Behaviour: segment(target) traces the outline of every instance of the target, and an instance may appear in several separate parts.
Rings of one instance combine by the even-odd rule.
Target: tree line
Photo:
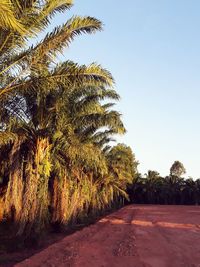
[[[124,134],[126,130],[121,119],[121,114],[115,110],[115,104],[120,98],[114,88],[114,80],[110,72],[95,63],[88,65],[80,65],[69,60],[65,61],[58,60],[59,54],[66,54],[66,49],[76,37],[82,34],[92,34],[102,29],[102,23],[95,18],[75,16],[49,32],[48,28],[53,17],[71,8],[72,0],[2,0],[0,4],[0,154],[0,224],[9,225],[11,234],[26,239],[39,236],[55,226],[59,228],[70,226],[102,213],[106,210],[122,205],[126,199],[136,203],[175,204],[199,204],[200,180],[182,180],[179,168],[172,168],[170,175],[162,179],[157,172],[149,171],[145,178],[139,175],[137,169],[138,163],[130,147],[123,144],[112,145],[116,134]],[[41,41],[38,36],[44,31],[48,32]],[[36,39],[38,43],[30,46],[30,40]]]
[[[72,0],[2,0],[0,4],[0,130],[0,222],[12,225],[15,235],[27,238],[40,235],[52,226],[63,226],[72,225],[93,215],[99,214],[111,207],[120,205],[128,195],[126,191],[127,185],[131,184],[137,168],[137,162],[131,148],[123,144],[111,145],[115,134],[124,134],[126,130],[121,119],[121,114],[114,109],[115,102],[119,100],[119,96],[114,89],[114,80],[111,73],[97,64],[85,65],[80,65],[69,60],[65,61],[58,61],[59,54],[66,53],[66,49],[76,37],[82,34],[91,34],[102,30],[102,23],[95,18],[75,16],[68,20],[48,33],[48,28],[54,16],[71,8]],[[40,41],[38,35],[47,30],[46,36]],[[32,39],[38,40],[35,45],[29,46]]]
[[[143,177],[140,173],[134,179],[133,184],[129,187],[128,192],[130,199],[132,203],[149,204],[162,204],[193,205],[200,205],[200,179],[194,180],[191,178],[185,179],[182,177],[186,172],[184,167],[182,163],[178,161],[175,161],[170,169],[170,174],[165,177],[160,176],[158,172],[149,170]]]

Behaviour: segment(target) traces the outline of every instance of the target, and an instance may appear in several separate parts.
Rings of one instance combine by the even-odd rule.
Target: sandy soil
[[[126,267],[200,267],[200,207],[187,206],[158,206],[136,205],[130,205],[102,219],[98,222],[77,232],[50,246],[41,252],[22,262],[15,265],[17,267],[40,267],[38,266],[53,267],[111,267],[119,266]]]

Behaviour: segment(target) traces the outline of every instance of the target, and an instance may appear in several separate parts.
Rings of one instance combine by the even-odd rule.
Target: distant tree
[[[127,191],[129,195],[130,199],[132,203],[147,204],[154,204],[177,205],[200,205],[200,179],[195,180],[191,177],[185,179],[181,176],[186,172],[184,167],[182,163],[175,161],[170,170],[170,175],[163,177],[156,171],[150,170],[144,175],[137,173],[134,179],[133,178],[133,183],[129,186]]]
[[[179,161],[175,161],[171,167],[170,170],[170,175],[180,177],[187,172],[186,171],[186,170],[183,164]]]
[[[197,193],[196,196],[196,204],[199,205],[200,205],[200,179],[198,179],[195,181],[197,190],[196,193]]]
[[[148,203],[155,204],[157,203],[158,193],[161,181],[160,176],[160,175],[157,171],[151,170],[149,170],[145,175],[146,180],[145,185],[146,196]]]
[[[138,173],[137,173],[133,180],[133,183],[128,187],[128,191],[127,191],[129,195],[130,201],[133,203],[145,203],[145,191],[144,193],[145,181],[147,181],[143,178],[142,174]]]
[[[164,184],[165,200],[165,204],[180,204],[181,200],[181,196],[182,188],[184,184],[184,179],[179,176],[171,174],[171,175],[165,177],[164,180]]]
[[[198,203],[198,189],[197,184],[190,176],[189,178],[185,180],[184,185],[182,191],[182,200],[183,204],[193,204],[193,205]]]

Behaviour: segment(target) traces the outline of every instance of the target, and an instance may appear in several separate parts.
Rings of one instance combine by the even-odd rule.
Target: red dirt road
[[[61,241],[52,245],[28,259],[16,265],[18,267],[38,267],[42,266],[49,267],[113,267],[117,266],[124,267],[200,267],[200,207],[188,206],[166,206],[130,205],[100,220],[99,222],[71,235],[66,237]]]

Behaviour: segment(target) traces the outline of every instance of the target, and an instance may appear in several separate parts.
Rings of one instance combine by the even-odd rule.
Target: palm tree
[[[117,203],[119,199],[123,201],[121,202],[124,202],[124,198],[125,199],[129,200],[129,197],[126,191],[127,191],[128,184],[129,185],[133,183],[133,180],[136,175],[138,162],[136,161],[135,156],[132,152],[131,148],[123,144],[119,144],[115,146],[110,150],[110,151],[106,153],[106,157],[108,161],[109,174],[109,178],[106,179],[106,181],[111,181],[111,188],[110,186],[112,200],[112,202],[115,198]],[[122,200],[121,197],[120,196],[122,196]]]
[[[181,202],[181,189],[184,183],[184,179],[174,175],[170,175],[170,176],[165,177],[164,182],[164,189],[166,196],[165,198],[166,204],[180,204]]]
[[[15,6],[16,3],[9,0],[2,0],[0,3],[0,8],[1,12],[0,17],[0,28],[4,30],[4,31],[8,31],[22,35],[26,33],[26,30],[22,22],[17,16],[18,15],[16,11]]]
[[[200,179],[198,179],[195,181],[196,185],[196,197],[195,195],[196,201],[195,200],[196,203],[195,204],[199,205],[200,203]]]
[[[187,179],[186,179],[182,188],[182,203],[185,204],[198,204],[198,196],[199,192],[197,184],[197,181],[194,181],[191,177]]]
[[[26,48],[27,39],[34,37],[48,26],[52,17],[57,12],[62,12],[71,7],[71,1],[56,0],[22,0],[15,0],[11,1],[2,1],[1,6],[7,11],[8,17],[0,16],[0,115],[0,171],[6,191],[1,198],[4,204],[6,217],[11,219],[19,225],[18,234],[39,234],[49,222],[65,224],[74,221],[91,212],[102,210],[118,199],[120,195],[127,197],[125,191],[127,183],[131,182],[135,170],[133,164],[134,159],[130,149],[121,145],[109,150],[110,142],[114,134],[123,134],[125,130],[119,113],[112,109],[113,103],[101,104],[103,99],[118,100],[119,96],[112,88],[114,82],[110,73],[99,65],[95,64],[80,66],[70,61],[55,64],[54,58],[73,41],[74,37],[83,33],[93,33],[102,28],[100,20],[90,17],[74,17],[66,22],[63,26],[57,27],[36,45]]]
[[[81,86],[77,84],[73,87],[62,84],[58,87],[43,87],[39,84],[37,89],[31,93],[28,91],[17,95],[15,102],[17,107],[12,114],[16,121],[14,125],[9,124],[10,133],[4,130],[3,134],[10,134],[13,138],[10,143],[16,140],[21,140],[14,154],[19,156],[22,164],[15,169],[15,175],[10,178],[6,195],[7,213],[10,214],[15,207],[15,221],[20,221],[20,227],[19,234],[41,231],[47,223],[49,202],[48,197],[48,186],[50,181],[53,189],[51,201],[52,213],[52,223],[66,223],[76,217],[80,211],[96,210],[105,208],[120,195],[127,197],[125,190],[126,184],[132,177],[132,168],[126,171],[123,183],[115,179],[116,173],[112,175],[108,172],[106,157],[103,153],[106,144],[111,140],[110,136],[117,133],[124,133],[125,131],[118,112],[111,110],[113,103],[101,104],[100,100],[111,99],[115,100],[119,98],[114,90],[107,89],[107,83],[103,84],[103,80],[99,80],[99,87],[94,86],[89,79],[88,86],[86,82]],[[121,147],[121,152],[125,159],[127,149]],[[98,188],[104,189],[97,200]],[[109,73],[107,73],[108,79],[112,79]],[[73,190],[67,190],[70,184]],[[11,104],[7,108],[12,111]],[[86,187],[89,195],[84,191]],[[129,165],[133,163],[129,159]],[[22,182],[24,176],[26,181]],[[106,126],[106,130],[101,129]],[[128,151],[131,154],[130,147]]]
[[[162,180],[159,173],[158,172],[149,170],[145,175],[146,179],[145,184],[145,189],[147,201],[148,203],[155,204],[159,202],[160,193],[160,189],[162,182]]]

